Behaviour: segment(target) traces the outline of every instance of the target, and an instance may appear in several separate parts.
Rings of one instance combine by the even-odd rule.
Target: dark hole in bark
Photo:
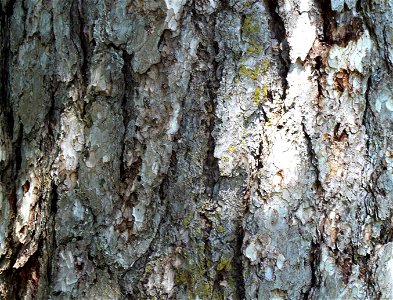
[[[82,262],[79,262],[75,263],[75,269],[79,271],[82,271],[84,267],[84,263]]]
[[[30,182],[27,180],[26,180],[22,187],[23,191],[24,195],[25,194],[29,191],[30,187]]]
[[[17,204],[16,204],[17,202],[16,191],[14,187],[11,192],[9,197],[9,201],[10,207],[12,211],[14,216],[16,215],[17,209]]]
[[[348,134],[344,128],[340,134],[340,130],[341,124],[339,123],[337,123],[334,129],[333,140],[337,142],[343,142],[347,140],[348,138]]]

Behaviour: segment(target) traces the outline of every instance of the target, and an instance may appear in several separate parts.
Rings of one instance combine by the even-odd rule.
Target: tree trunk
[[[393,299],[393,137],[393,13],[391,0],[100,0],[59,1],[1,0],[0,163],[0,295],[8,299]]]

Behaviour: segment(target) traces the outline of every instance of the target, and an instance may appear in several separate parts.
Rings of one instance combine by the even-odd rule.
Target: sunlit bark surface
[[[393,299],[393,136],[393,0],[86,0],[2,0],[0,18],[0,294],[3,299],[375,299]]]

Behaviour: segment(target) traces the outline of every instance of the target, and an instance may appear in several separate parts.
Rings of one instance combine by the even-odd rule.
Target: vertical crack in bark
[[[286,98],[286,95],[288,87],[287,75],[288,75],[290,63],[289,50],[289,45],[287,39],[287,35],[284,22],[278,12],[279,4],[276,0],[266,0],[267,5],[272,21],[271,27],[271,31],[273,36],[280,44],[280,48],[281,50],[279,55],[279,59],[281,62],[281,74],[279,74],[282,79],[282,85],[283,93],[281,99],[283,102]]]
[[[331,43],[330,38],[331,27],[333,22],[335,22],[335,13],[332,9],[330,0],[316,0],[315,3],[319,11],[323,24],[323,35],[319,37],[320,41],[329,44]]]
[[[302,123],[302,127],[303,133],[307,146],[307,153],[310,163],[313,167],[316,174],[315,175],[314,189],[318,198],[324,200],[322,185],[320,181],[320,172],[316,155],[315,151],[313,147],[311,138],[307,132],[304,123]],[[303,299],[309,299],[311,291],[319,286],[318,269],[319,262],[320,258],[320,246],[317,242],[313,241],[311,243],[311,247],[309,256],[310,260],[311,276],[311,282],[307,290],[303,295]]]
[[[57,248],[56,233],[56,217],[58,209],[59,194],[58,193],[58,186],[52,182],[51,193],[51,200],[49,206],[49,211],[50,215],[49,219],[49,223],[46,229],[47,233],[47,244],[48,253],[54,253]],[[53,262],[54,258],[50,254],[48,258],[47,271],[47,275],[48,287],[52,286],[53,280],[52,276],[53,268]]]
[[[318,194],[318,192],[322,192],[322,185],[320,179],[320,172],[317,158],[315,151],[313,147],[311,138],[307,132],[304,123],[302,123],[302,126],[303,134],[307,144],[307,151],[310,162],[313,167],[316,174],[315,183],[315,187],[314,187]],[[322,193],[318,195],[323,199]]]
[[[81,118],[84,119],[90,106],[91,106],[91,101],[87,102],[85,101],[85,97],[87,93],[87,89],[89,77],[89,60],[92,54],[93,49],[90,45],[88,35],[85,31],[86,23],[84,13],[85,6],[84,5],[84,0],[73,0],[71,4],[70,10],[71,40],[78,52],[79,60],[79,69],[75,75],[76,78],[74,79],[75,83],[79,83],[78,86],[80,98],[77,104],[79,108]]]
[[[13,172],[13,180],[16,181],[17,179],[18,174],[21,168],[22,162],[22,151],[21,153],[22,147],[22,143],[24,130],[23,129],[23,125],[24,124],[20,123],[18,134],[18,136],[13,146],[14,152],[14,156]]]
[[[132,59],[132,55],[130,55],[123,49],[123,66],[122,71],[124,78],[124,93],[123,98],[121,104],[122,115],[123,119],[124,133],[122,140],[122,150],[120,160],[120,176],[122,183],[129,172],[134,170],[127,170],[130,169],[126,167],[125,157],[126,145],[125,141],[127,133],[127,127],[131,117],[129,112],[130,102],[132,101],[134,85],[131,65]]]
[[[4,9],[0,10],[0,32],[2,45],[0,55],[0,72],[1,70],[0,79],[0,109],[1,117],[5,119],[5,121],[2,125],[6,127],[5,131],[8,135],[11,140],[12,140],[14,121],[13,117],[12,104],[10,103],[9,82],[9,67],[11,50],[10,47],[10,19],[12,15],[15,1],[10,1],[5,5]]]
[[[0,133],[5,135],[1,141],[13,141],[13,133],[14,121],[12,105],[10,100],[9,81],[9,65],[11,60],[10,37],[10,18],[12,15],[15,1],[10,1],[0,8],[0,41],[1,43],[0,56],[0,121],[3,129]],[[7,238],[5,242],[7,251],[0,259],[0,266],[7,269],[0,274],[0,278],[6,281],[12,280],[12,272],[6,264],[14,262],[18,250],[14,249],[12,231],[17,212],[17,200],[15,183],[14,178],[17,169],[14,156],[9,159],[11,160],[0,164],[1,178],[1,183],[8,188],[8,199],[11,212],[9,216],[10,225],[6,234]],[[7,299],[12,299],[12,291],[4,291],[4,295],[2,290],[1,296]],[[10,155],[11,155],[15,148],[12,148]],[[22,141],[18,139],[19,143]],[[8,201],[4,199],[3,201]]]
[[[88,66],[89,51],[90,47],[87,36],[85,32],[85,22],[83,10],[84,8],[84,4],[83,0],[73,0],[71,5],[70,12],[70,18],[72,30],[71,39],[74,44],[79,52],[80,62],[80,74],[82,81],[82,95],[85,96],[88,80]]]
[[[212,133],[215,126],[216,104],[217,94],[223,74],[217,71],[221,68],[219,61],[214,60],[214,69],[213,67],[214,75],[207,78],[212,78],[208,83],[210,101],[208,104],[211,108],[209,115],[209,119],[210,121],[208,131],[209,140],[208,141],[208,148],[206,160],[204,165],[205,173],[207,180],[206,186],[212,190],[208,191],[212,199],[216,199],[218,191],[217,184],[219,184],[220,175],[219,170],[218,159],[214,157],[215,141]],[[242,224],[242,218],[240,218],[234,222],[236,239],[233,248],[234,253],[233,266],[231,274],[226,274],[234,277],[236,299],[245,299],[245,283],[243,274],[244,270],[242,258],[242,248],[244,236],[244,230]],[[214,51],[214,58],[220,52],[218,42],[213,42],[212,47],[212,51]],[[215,286],[220,289],[220,285],[217,282],[219,278],[215,278]],[[224,8],[229,8],[228,3],[223,3]],[[216,13],[214,20],[216,21],[217,15]],[[216,28],[215,23],[213,28]],[[208,252],[206,255],[210,255]]]
[[[367,81],[367,85],[365,95],[365,106],[363,114],[362,125],[365,127],[367,140],[366,141],[366,148],[369,156],[370,146],[370,137],[372,133],[371,130],[371,125],[368,121],[372,116],[372,112],[370,106],[369,94],[370,94],[372,86],[372,76],[369,76],[368,80]]]
[[[245,299],[245,281],[244,276],[243,257],[242,248],[245,235],[245,231],[242,225],[242,224],[241,220],[237,225],[236,232],[236,246],[234,250],[234,259],[233,263],[234,269],[234,277],[237,295],[237,299]]]
[[[317,274],[318,274],[318,267],[320,262],[321,256],[321,252],[320,245],[312,240],[311,245],[310,254],[309,254],[311,273],[311,282],[307,290],[303,294],[303,300],[305,300],[310,299],[313,289],[317,289],[318,288],[320,284],[320,280]]]
[[[216,59],[212,60],[213,66],[212,70],[209,71],[214,73],[212,74],[207,74],[208,81],[207,84],[207,92],[208,100],[205,105],[207,108],[208,113],[207,120],[206,133],[208,137],[206,155],[203,167],[203,175],[205,179],[205,186],[208,199],[212,202],[216,201],[218,191],[217,184],[219,184],[220,174],[219,172],[218,159],[214,157],[215,143],[213,132],[215,125],[216,102],[218,89],[220,85],[221,78],[217,71],[220,66]],[[213,224],[209,217],[208,213],[202,211],[200,215],[207,227],[207,231],[203,235],[204,253],[204,257],[203,261],[206,278],[213,281],[213,286],[219,291],[220,287],[217,283],[217,278],[209,278],[208,270],[209,270],[208,262],[212,256],[212,246],[210,240],[211,231]],[[215,57],[219,51],[218,44],[213,42],[210,48],[211,54],[206,57]],[[209,47],[207,51],[209,52]]]
[[[49,285],[51,281],[52,265],[52,257],[51,255],[56,247],[55,236],[55,218],[57,210],[57,202],[58,196],[57,191],[57,187],[52,183],[50,190],[45,194],[41,196],[43,197],[37,204],[36,209],[42,212],[46,212],[45,218],[42,218],[39,226],[42,226],[42,230],[33,230],[31,234],[37,238],[26,244],[15,242],[10,238],[11,243],[9,247],[14,250],[10,258],[11,266],[13,266],[21,254],[25,255],[29,254],[26,262],[21,267],[8,269],[5,273],[7,280],[14,280],[9,283],[8,299],[20,299],[24,297],[30,292],[32,296],[41,299],[48,297],[49,293]],[[37,243],[37,248],[31,248],[29,243]]]
[[[84,82],[84,87],[87,88],[88,78],[89,77],[88,70],[89,72],[88,66],[89,66],[88,62],[90,45],[88,41],[87,35],[85,32],[84,8],[84,2],[83,0],[79,0],[78,3],[78,9],[79,31],[80,47],[82,51],[82,63],[80,69],[81,67],[82,78]],[[84,94],[86,94],[86,90],[84,90]]]
[[[214,189],[219,180],[219,172],[218,159],[214,157],[215,143],[214,138],[212,134],[215,124],[215,115],[216,105],[215,100],[217,96],[217,88],[209,80],[208,89],[208,95],[210,100],[208,104],[210,112],[208,117],[209,123],[207,128],[208,140],[206,157],[204,165],[204,173],[206,181],[207,192],[211,199],[215,198],[214,197]],[[215,80],[219,83],[219,78]],[[217,64],[214,68],[216,71]]]

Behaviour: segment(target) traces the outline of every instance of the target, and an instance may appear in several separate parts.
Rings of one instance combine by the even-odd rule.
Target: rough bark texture
[[[393,299],[393,260],[393,122],[393,0],[84,0],[1,0],[0,113],[0,294],[8,299]]]

